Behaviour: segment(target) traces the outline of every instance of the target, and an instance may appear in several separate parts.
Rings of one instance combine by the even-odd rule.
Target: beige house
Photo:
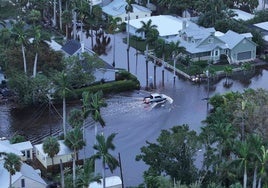
[[[47,187],[47,183],[41,178],[40,174],[40,170],[36,170],[32,168],[32,167],[25,163],[22,163],[21,169],[20,171],[15,173],[12,177],[12,187],[15,188],[45,188]],[[5,160],[0,160],[0,176],[1,188],[9,188],[9,172],[3,167],[4,161]]]
[[[55,166],[56,164],[60,164],[60,160],[62,160],[62,163],[70,162],[72,159],[73,151],[65,145],[63,140],[60,140],[58,141],[60,145],[60,150],[58,154],[53,158]],[[45,168],[47,168],[52,165],[52,158],[50,158],[45,152],[44,154],[43,147],[43,142],[42,144],[34,145],[34,149],[36,154],[36,157]]]
[[[33,159],[33,147],[30,141],[21,142],[21,143],[12,144],[11,145],[9,140],[1,140],[0,143],[0,152],[13,153],[21,157],[21,160],[24,161]],[[1,160],[1,156],[0,158]]]

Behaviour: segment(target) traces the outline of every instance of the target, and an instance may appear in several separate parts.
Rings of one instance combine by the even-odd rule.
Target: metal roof
[[[113,0],[112,2],[102,8],[103,12],[114,17],[119,16],[126,13],[125,6],[126,8],[127,2],[124,0]],[[132,4],[133,10],[134,13],[141,12],[146,12],[151,13],[151,10],[142,6],[136,4]]]

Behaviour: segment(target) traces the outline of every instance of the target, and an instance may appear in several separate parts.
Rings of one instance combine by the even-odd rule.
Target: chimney
[[[185,20],[183,20],[182,27],[182,29],[186,29],[187,21]]]

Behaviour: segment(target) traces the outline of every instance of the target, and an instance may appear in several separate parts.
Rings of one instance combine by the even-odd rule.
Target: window
[[[125,21],[127,21],[127,17],[125,17]]]
[[[21,187],[24,188],[25,186],[25,179],[21,179]]]
[[[209,38],[208,41],[208,43],[213,43],[213,38]]]
[[[30,151],[31,150],[27,150],[27,159],[31,158]]]
[[[136,15],[136,19],[140,18],[138,17],[140,16]]]

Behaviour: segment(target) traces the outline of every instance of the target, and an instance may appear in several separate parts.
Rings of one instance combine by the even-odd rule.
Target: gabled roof
[[[102,8],[103,12],[114,17],[119,16],[126,13],[125,6],[126,8],[127,2],[124,0],[113,0],[112,2]],[[151,9],[150,11],[149,9],[136,4],[132,4],[134,14],[135,13],[142,12],[146,12],[151,13]]]
[[[16,172],[12,177],[12,183],[16,182],[19,178],[24,177],[28,178],[34,181],[44,185],[44,188],[47,184],[46,183],[40,176],[32,167],[25,163],[22,163],[21,169],[20,172]],[[8,188],[9,186],[9,172],[3,167],[4,163],[3,159],[1,162],[0,160],[0,176],[1,188]],[[27,183],[26,184],[27,186]]]
[[[61,49],[65,52],[70,55],[70,56],[74,54],[79,50],[81,49],[81,45],[79,41],[72,39],[68,41],[68,43],[67,41],[65,45],[63,45]]]
[[[70,148],[65,145],[63,140],[58,140],[58,141],[60,145],[60,150],[58,154],[56,155],[58,156],[63,155],[67,155],[72,153],[73,152]],[[35,148],[44,156],[48,156],[47,153],[44,153],[43,148],[43,143],[41,144],[34,145]]]
[[[177,35],[180,30],[182,30],[183,26],[183,20],[169,15],[160,15],[158,16],[154,16],[137,19],[131,20],[130,19],[129,23],[131,26],[138,29],[142,27],[141,21],[145,22],[146,24],[151,18],[152,22],[152,25],[156,25],[157,26],[156,30],[157,29],[159,33],[159,36],[163,37],[166,36]]]
[[[17,144],[12,144],[12,146],[20,150],[21,151],[26,150],[33,149],[33,147],[30,141],[24,141],[26,142],[15,143]]]
[[[4,141],[0,141],[0,152],[13,153],[20,156],[23,156],[22,152],[17,148],[13,146],[11,146],[13,145],[9,143],[9,140],[2,140]]]
[[[232,49],[244,39],[246,39],[251,42],[253,43],[255,42],[253,42],[246,37],[250,35],[248,33],[243,35],[244,34],[239,34],[233,31],[230,30],[228,31],[224,34],[225,35],[218,37],[222,40],[227,44],[229,49]]]
[[[255,26],[267,31],[268,31],[268,20],[267,22],[263,22],[255,24],[253,25]]]

